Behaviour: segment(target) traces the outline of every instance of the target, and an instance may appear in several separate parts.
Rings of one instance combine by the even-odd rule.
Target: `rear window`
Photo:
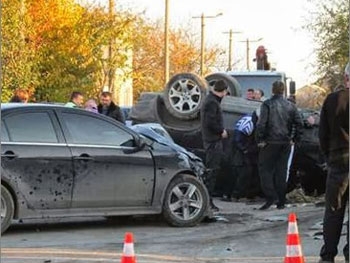
[[[19,113],[8,116],[4,119],[4,123],[7,129],[8,133],[8,137],[9,141],[16,142],[29,142],[52,143],[57,143],[58,139],[53,125],[50,117],[47,112],[26,112],[24,113]],[[5,132],[2,127],[1,133]]]
[[[278,80],[281,80],[281,77],[277,76],[248,76],[240,75],[236,76],[234,75],[230,75],[233,77],[238,81],[242,89],[242,97],[245,97],[246,95],[247,90],[251,88],[252,89],[257,90],[255,89],[260,89],[264,91],[264,97],[266,98],[270,98],[272,93],[272,83]]]
[[[1,141],[5,142],[9,141],[9,137],[4,123],[2,121],[1,124]]]

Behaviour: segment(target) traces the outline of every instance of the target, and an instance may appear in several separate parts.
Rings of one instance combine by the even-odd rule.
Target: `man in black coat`
[[[100,103],[98,106],[98,112],[105,115],[110,117],[124,124],[125,124],[125,120],[122,112],[119,106],[115,104],[112,100],[112,94],[109,92],[105,91],[104,93],[103,91],[100,97]]]
[[[301,118],[295,105],[283,97],[285,85],[282,81],[275,81],[272,86],[272,90],[273,96],[269,99],[264,101],[260,109],[261,110],[256,129],[256,141],[260,149],[259,156],[259,173],[261,181],[261,187],[266,199],[266,203],[259,210],[267,209],[278,199],[277,208],[282,209],[285,207],[287,183],[286,184],[288,158],[291,150],[291,144],[300,142],[302,123]]]
[[[322,107],[320,120],[319,135],[321,149],[326,158],[328,171],[326,185],[325,206],[325,210],[323,222],[323,232],[324,244],[321,249],[320,254],[320,263],[334,263],[334,259],[338,252],[337,248],[340,239],[346,207],[349,196],[349,107],[350,65],[348,64],[345,71],[345,80],[346,86],[328,95]],[[347,225],[347,241],[343,251],[344,256],[347,263],[349,262],[349,225]]]
[[[222,80],[218,80],[215,84],[213,88],[206,97],[203,105],[201,108],[201,124],[203,144],[206,154],[206,166],[209,171],[206,176],[205,181],[210,197],[210,203],[213,211],[218,211],[218,208],[213,204],[212,198],[217,177],[222,164],[223,156],[223,148],[222,139],[227,138],[228,136],[227,132],[224,128],[223,123],[223,119],[221,105],[221,100],[227,93],[227,84]]]

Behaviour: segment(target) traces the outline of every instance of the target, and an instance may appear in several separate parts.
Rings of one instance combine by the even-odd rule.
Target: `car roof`
[[[274,71],[268,71],[259,70],[255,71],[229,71],[225,73],[231,75],[236,76],[278,76],[285,75],[285,73],[284,72]]]
[[[59,107],[61,108],[65,106],[63,104],[51,103],[1,103],[1,110],[11,109],[16,108],[33,107]]]
[[[41,109],[39,108],[50,109],[65,109],[69,111],[83,112],[85,115],[96,116],[99,118],[117,123],[123,127],[124,127],[130,131],[135,135],[138,135],[138,133],[114,119],[109,117],[102,114],[97,114],[93,112],[85,110],[84,108],[79,108],[67,107],[60,103],[2,103],[1,106],[1,110],[2,112],[19,109],[31,109],[36,108]]]

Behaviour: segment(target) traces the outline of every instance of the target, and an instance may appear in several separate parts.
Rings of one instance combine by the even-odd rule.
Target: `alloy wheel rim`
[[[200,87],[194,82],[188,79],[183,79],[178,81],[170,87],[169,92],[169,99],[171,107],[176,111],[182,113],[191,113],[196,111],[200,105],[201,97],[202,97]]]
[[[168,203],[171,213],[177,218],[185,221],[189,221],[195,218],[200,212],[203,206],[203,197],[200,191],[195,184],[188,183],[182,183],[175,186],[170,193],[169,200],[168,198]]]
[[[7,208],[6,203],[3,197],[1,197],[1,210],[0,214],[1,218],[1,222],[3,221],[5,217],[7,212]]]

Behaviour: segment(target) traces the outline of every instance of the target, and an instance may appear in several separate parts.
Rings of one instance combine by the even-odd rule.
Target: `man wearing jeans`
[[[285,197],[287,185],[286,181],[287,171],[287,165],[292,143],[299,143],[302,125],[301,117],[295,105],[287,100],[283,97],[285,85],[282,81],[275,81],[272,86],[272,90],[273,96],[269,99],[264,101],[261,106],[261,110],[256,129],[256,138],[259,149],[260,147],[259,158],[259,173],[261,181],[261,187],[266,199],[266,203],[259,210],[266,210],[277,200],[277,208],[282,210],[285,206]]]

